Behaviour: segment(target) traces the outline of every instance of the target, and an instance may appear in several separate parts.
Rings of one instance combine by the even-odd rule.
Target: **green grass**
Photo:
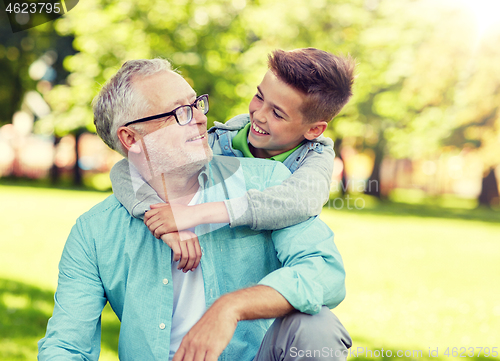
[[[335,311],[353,337],[359,360],[378,360],[377,351],[390,349],[395,357],[397,350],[422,350],[422,356],[401,357],[407,359],[428,359],[428,349],[439,347],[439,360],[451,359],[443,354],[447,347],[499,347],[500,313],[500,224],[499,211],[441,208],[426,204],[379,203],[366,198],[363,210],[325,209],[321,217],[334,230],[336,243],[343,256],[346,269],[348,294],[345,300]],[[61,190],[0,185],[0,360],[31,360],[36,358],[36,343],[44,334],[47,321],[51,314],[53,305],[53,293],[57,284],[57,266],[65,240],[77,217],[93,205],[106,197],[109,193],[69,190]],[[101,360],[117,360],[117,348],[119,324],[111,310],[107,306],[103,316],[103,335]],[[500,360],[500,357],[478,358],[478,360]],[[358,347],[371,350],[372,354],[361,351]]]
[[[87,191],[22,187],[0,185],[0,361],[19,360],[35,360],[37,353],[37,341],[44,336],[47,322],[52,313],[54,292],[57,285],[58,264],[64,244],[73,224],[78,216],[109,195],[105,193]],[[117,360],[117,351],[119,323],[111,309],[107,306],[103,315],[103,328],[101,360]]]
[[[466,210],[439,209],[407,204],[372,203],[364,210],[324,210],[321,217],[334,230],[336,243],[344,259],[347,276],[347,297],[335,312],[344,323],[359,346],[374,350],[423,350],[423,358],[428,358],[428,350],[439,348],[440,358],[449,359],[442,354],[449,347],[497,347],[500,354],[500,290],[499,286],[500,266],[500,225],[497,212],[482,209]]]

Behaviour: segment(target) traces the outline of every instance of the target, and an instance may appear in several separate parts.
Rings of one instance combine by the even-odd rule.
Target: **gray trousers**
[[[267,332],[254,360],[255,361],[298,361],[305,360],[309,361],[314,360],[332,360],[345,361],[348,354],[348,350],[352,345],[352,341],[348,333],[339,320],[325,305],[317,315],[312,315],[301,313],[297,311],[283,317],[277,318],[273,323]]]

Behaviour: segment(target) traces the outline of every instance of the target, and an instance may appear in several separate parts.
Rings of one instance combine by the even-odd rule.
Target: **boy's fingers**
[[[149,227],[149,225],[153,222],[157,221],[159,218],[157,212],[150,211],[145,215],[144,219],[144,223]]]
[[[164,230],[162,225],[158,226],[158,227],[154,229],[154,233],[153,233],[156,238],[160,238],[163,234],[169,233]]]
[[[165,203],[160,203],[154,204],[150,206],[151,209],[155,209],[167,206],[170,204],[167,202]]]
[[[156,222],[152,222],[148,227],[151,232],[156,238],[160,239],[163,234],[170,233],[168,232],[158,232],[158,228],[161,227],[162,223],[158,221],[154,221]]]
[[[160,238],[163,234],[176,232],[178,231],[174,224],[174,226],[170,226],[164,223],[158,222],[153,224],[150,228],[150,230],[154,229],[154,234],[156,238]]]

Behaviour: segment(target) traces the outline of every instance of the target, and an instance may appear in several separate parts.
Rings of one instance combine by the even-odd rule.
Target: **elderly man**
[[[49,320],[46,336],[39,343],[39,360],[97,360],[100,352],[100,316],[103,308],[108,301],[121,321],[119,356],[122,360],[260,360],[344,360],[352,341],[338,319],[328,310],[339,304],[345,296],[343,265],[329,228],[317,218],[281,230],[256,232],[246,227],[231,228],[223,225],[202,225],[195,228],[203,254],[200,266],[193,272],[183,273],[175,267],[170,247],[153,237],[141,221],[132,217],[113,195],[77,219],[62,253],[53,317]],[[138,174],[139,183],[146,181],[162,199],[186,205],[218,201],[239,196],[242,191],[278,184],[289,176],[289,172],[281,163],[263,160],[213,157],[207,142],[206,119],[208,97],[197,97],[191,86],[162,59],[128,61],[102,90],[94,104],[95,123],[99,136],[113,149],[128,157],[131,174]]]

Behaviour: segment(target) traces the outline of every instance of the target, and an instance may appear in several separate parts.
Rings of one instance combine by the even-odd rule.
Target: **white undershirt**
[[[201,268],[201,264],[193,271],[189,271],[185,273],[177,269],[179,261],[175,263],[172,259],[172,278],[174,294],[173,301],[173,308],[169,360],[171,361],[175,353],[178,349],[183,338],[191,328],[202,316],[206,310],[203,276]],[[188,205],[193,205],[197,204],[200,196],[198,191]],[[189,231],[194,232],[193,228]]]

